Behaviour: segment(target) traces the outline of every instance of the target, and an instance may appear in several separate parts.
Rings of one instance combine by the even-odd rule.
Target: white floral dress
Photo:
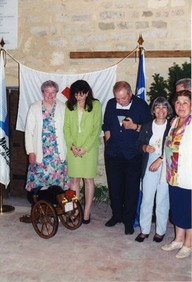
[[[70,186],[70,179],[68,176],[67,165],[67,161],[61,161],[58,150],[57,139],[56,135],[54,118],[55,110],[55,105],[50,114],[42,104],[42,109],[43,125],[42,134],[43,158],[42,163],[36,163],[33,165],[29,164],[28,169],[26,185],[26,191],[30,191],[35,188],[56,185],[60,186],[62,189],[67,190]]]

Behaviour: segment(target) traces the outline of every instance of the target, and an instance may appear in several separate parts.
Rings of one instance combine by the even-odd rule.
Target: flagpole
[[[142,34],[140,34],[137,42],[138,42],[139,45],[138,50],[139,60],[137,78],[136,87],[136,91],[135,91],[138,98],[146,100],[146,90],[145,77],[144,72],[145,74],[144,65],[143,66],[144,62],[143,58],[141,61],[142,50],[143,52],[144,48],[143,45],[142,47],[144,41],[142,37]],[[140,219],[140,210],[142,198],[142,194],[141,181],[140,184],[140,191],[138,200],[137,209],[134,225],[134,227],[140,226],[139,217]]]
[[[15,209],[15,207],[8,205],[4,205],[3,202],[3,197],[4,189],[5,185],[3,183],[5,182],[1,183],[0,184],[0,214],[11,212],[13,212]],[[2,56],[2,52],[3,52],[1,47],[3,47],[5,43],[3,39],[2,37],[2,40],[0,42],[0,52]],[[3,93],[6,94],[6,88],[4,92],[3,90],[2,93],[0,95],[3,95]],[[7,104],[6,102],[6,106],[7,108]],[[1,174],[1,170],[0,172]],[[9,148],[9,145],[8,146]]]
[[[3,205],[3,186],[0,182],[0,214],[11,212],[13,212],[15,209],[15,207],[8,205]]]

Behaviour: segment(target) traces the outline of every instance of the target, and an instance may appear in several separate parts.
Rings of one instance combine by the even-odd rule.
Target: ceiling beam
[[[88,51],[86,52],[70,52],[70,58],[73,59],[79,59],[98,58],[123,58],[127,56],[132,58],[136,58],[135,57],[136,54],[131,51]],[[145,51],[145,58],[171,58],[186,57],[191,58],[191,50],[157,50],[155,51]],[[130,57],[129,55],[130,53]]]

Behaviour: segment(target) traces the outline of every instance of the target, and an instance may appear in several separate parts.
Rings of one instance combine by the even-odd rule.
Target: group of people
[[[80,180],[84,179],[85,193],[85,202],[83,224],[89,224],[91,220],[91,206],[94,195],[94,181],[97,171],[99,137],[103,129],[105,141],[105,163],[112,215],[105,225],[110,228],[121,222],[125,225],[125,234],[134,234],[134,223],[138,206],[139,195],[142,189],[142,198],[140,210],[140,223],[141,233],[134,239],[138,242],[142,242],[149,237],[155,200],[156,232],[152,240],[158,243],[162,241],[166,231],[167,223],[170,213],[170,219],[175,227],[175,238],[171,243],[161,247],[166,251],[178,249],[177,258],[183,258],[189,256],[192,250],[191,208],[192,172],[192,130],[191,79],[182,79],[176,82],[176,90],[173,100],[175,115],[170,119],[173,110],[168,100],[160,96],[155,99],[151,107],[143,100],[133,94],[129,83],[122,81],[116,82],[113,88],[114,98],[109,100],[106,107],[102,125],[102,116],[101,103],[94,96],[90,86],[85,80],[79,80],[73,83],[70,88],[70,96],[65,105],[57,99],[58,85],[53,81],[47,81],[42,84],[41,89],[43,99],[31,105],[27,116],[25,134],[26,151],[29,156],[29,162],[26,187],[29,199],[33,190],[41,186],[51,186],[58,185],[64,190],[71,188],[79,198],[80,193]],[[26,217],[20,220],[25,221]]]
[[[70,188],[76,192],[77,197],[79,197],[80,191],[80,181],[83,177],[85,184],[85,203],[83,223],[87,225],[90,221],[90,211],[92,202],[94,195],[94,181],[97,171],[97,166],[99,143],[99,138],[101,131],[102,115],[102,111],[100,102],[94,98],[90,85],[84,80],[79,80],[73,83],[70,88],[70,96],[67,101],[66,105],[57,99],[57,95],[59,88],[56,82],[50,80],[44,82],[41,87],[42,99],[32,104],[29,109],[27,116],[25,130],[25,143],[26,151],[29,157],[29,163],[26,183],[27,197],[30,203],[32,203],[35,189],[41,187],[52,187],[52,191],[51,196],[58,191],[58,186],[65,190]],[[19,219],[23,222],[31,222],[30,216],[25,215]]]

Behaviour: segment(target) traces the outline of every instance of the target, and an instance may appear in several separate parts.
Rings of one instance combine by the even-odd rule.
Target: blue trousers
[[[135,219],[137,207],[138,199],[140,188],[141,164],[141,157],[140,155],[128,160],[123,156],[112,157],[106,155],[105,161],[107,178],[109,191],[110,200],[113,217],[118,220],[122,220],[126,226],[133,227]]]

